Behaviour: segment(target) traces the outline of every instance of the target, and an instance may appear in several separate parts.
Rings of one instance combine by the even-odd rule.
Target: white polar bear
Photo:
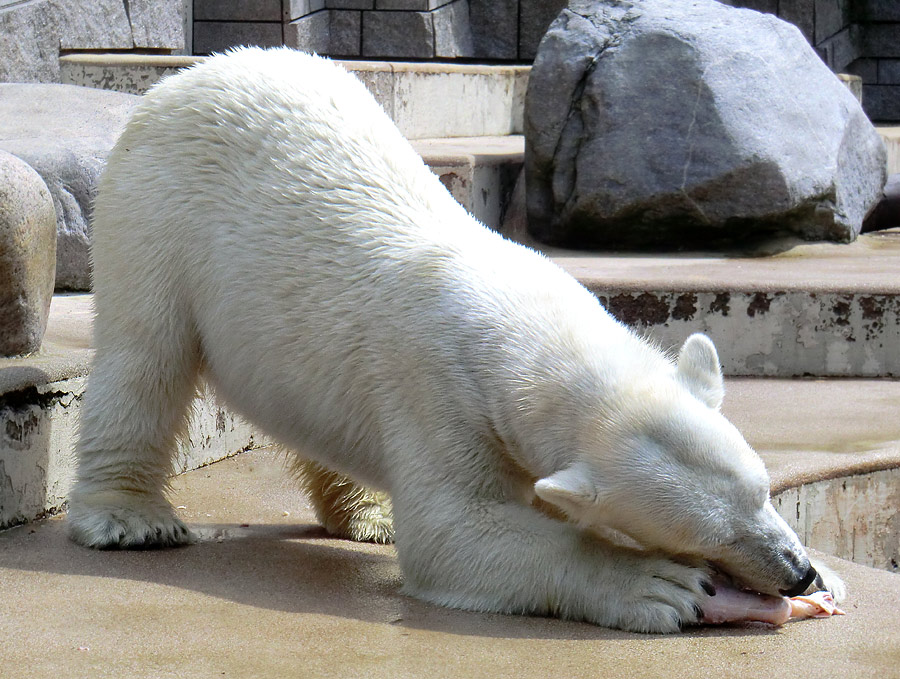
[[[392,495],[397,549],[407,592],[426,601],[473,610],[554,615],[632,630],[670,632],[697,620],[711,561],[749,587],[768,593],[799,592],[816,576],[801,544],[768,502],[768,477],[760,459],[718,411],[723,384],[715,348],[703,335],[687,339],[675,364],[610,317],[591,294],[543,256],[499,237],[466,213],[434,177],[360,82],[327,60],[284,49],[242,49],[168,78],[144,97],[109,159],[94,212],[95,362],[84,402],[78,479],[68,519],[74,540],[93,547],[134,547],[188,542],[190,534],[163,495],[177,437],[183,431],[199,374],[205,375],[226,402],[273,437],[322,466]],[[644,549],[613,544],[596,535],[601,529],[621,530]],[[562,510],[572,521],[555,520],[532,506],[535,495]]]

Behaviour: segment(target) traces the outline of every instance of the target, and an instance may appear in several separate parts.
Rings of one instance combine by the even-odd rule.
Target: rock
[[[0,84],[0,148],[21,158],[39,173],[50,190],[56,210],[58,233],[56,288],[68,290],[86,290],[90,288],[89,243],[89,221],[98,179],[110,151],[139,97],[133,95],[62,84]]]
[[[0,151],[0,355],[8,356],[35,352],[39,350],[45,329],[54,287],[56,248],[56,216],[50,192],[41,177],[22,160],[11,154]]]
[[[8,3],[0,2],[0,76],[0,82],[41,82],[58,80],[60,75],[59,60],[59,49],[60,39],[58,23],[49,0],[38,0],[34,2],[4,6]]]
[[[776,233],[847,242],[858,236],[865,216],[880,198],[886,177],[884,144],[853,96],[819,59],[796,28],[775,17],[706,0],[647,0],[594,2],[574,1],[555,20],[540,46],[530,79],[525,108],[526,160],[529,230],[542,241],[577,246],[680,245],[752,239]]]

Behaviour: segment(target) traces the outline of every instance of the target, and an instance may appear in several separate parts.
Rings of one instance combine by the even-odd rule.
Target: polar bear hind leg
[[[361,542],[392,543],[394,539],[391,498],[386,493],[372,490],[359,485],[350,478],[328,469],[312,461],[296,458],[292,465],[294,473],[312,503],[318,519],[328,533],[334,536]]]

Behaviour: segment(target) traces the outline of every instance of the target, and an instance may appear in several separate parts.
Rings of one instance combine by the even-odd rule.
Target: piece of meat
[[[728,622],[750,621],[763,622],[778,626],[783,624],[791,617],[792,607],[785,597],[776,597],[737,589],[717,581],[715,596],[704,597],[701,607],[704,614],[700,622],[704,624],[718,624]]]
[[[762,622],[778,626],[793,618],[827,617],[845,614],[835,604],[829,592],[825,591],[817,592],[811,595],[788,598],[771,596],[738,589],[727,583],[716,581],[716,595],[704,597],[704,601],[701,605],[704,614],[700,622],[704,624],[719,624],[729,622]]]
[[[789,600],[791,607],[791,618],[808,618],[812,617],[817,618],[829,617],[833,615],[845,615],[845,612],[836,606],[832,596],[828,591],[819,591],[810,595],[793,597]]]

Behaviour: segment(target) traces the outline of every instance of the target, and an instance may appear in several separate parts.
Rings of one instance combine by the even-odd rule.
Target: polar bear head
[[[668,375],[635,380],[618,388],[607,418],[586,430],[574,462],[535,484],[537,496],[564,511],[570,519],[587,529],[615,529],[646,547],[689,558],[708,560],[746,586],[763,593],[794,595],[804,591],[817,575],[796,535],[774,509],[769,498],[769,478],[761,459],[719,410],[724,392],[719,360],[713,343],[703,335],[692,335],[682,346],[675,369]]]

